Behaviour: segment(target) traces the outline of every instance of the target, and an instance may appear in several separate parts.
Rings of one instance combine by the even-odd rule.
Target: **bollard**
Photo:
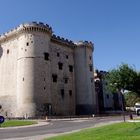
[[[133,121],[133,115],[131,114],[129,116],[131,121],[132,119]]]
[[[48,117],[46,116],[45,120],[46,118],[46,121],[48,121]]]

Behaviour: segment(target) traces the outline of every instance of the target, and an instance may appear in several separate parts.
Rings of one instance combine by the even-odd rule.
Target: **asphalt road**
[[[4,129],[0,129],[0,139],[17,138],[29,137],[41,135],[52,134],[56,134],[68,132],[85,128],[89,127],[93,127],[97,125],[98,124],[107,123],[115,121],[123,121],[122,116],[120,117],[101,117],[85,119],[80,119],[62,120],[53,120],[47,125],[37,126],[33,127],[23,127],[8,129],[10,128]]]

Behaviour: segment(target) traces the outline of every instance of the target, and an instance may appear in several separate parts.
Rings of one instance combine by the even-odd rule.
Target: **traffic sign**
[[[6,119],[2,116],[0,116],[0,123],[3,123],[5,120]]]

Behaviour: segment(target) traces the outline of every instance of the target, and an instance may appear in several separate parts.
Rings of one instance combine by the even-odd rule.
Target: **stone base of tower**
[[[76,115],[91,115],[95,113],[94,106],[90,104],[79,104],[81,105],[76,105]]]
[[[0,96],[0,115],[4,116],[5,117],[15,117],[15,115],[17,111],[16,105],[17,107],[16,102],[16,96],[4,95],[2,96]]]
[[[33,103],[28,104],[30,103],[26,104],[28,105],[23,105],[19,107],[19,105],[16,113],[16,117],[21,118],[34,118],[36,115],[36,105]]]

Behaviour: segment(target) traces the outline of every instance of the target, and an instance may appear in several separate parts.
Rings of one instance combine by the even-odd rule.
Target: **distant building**
[[[105,71],[100,71],[96,70],[94,73],[95,87],[96,97],[97,99],[98,113],[103,113],[107,111],[121,110],[121,105],[120,94],[118,93],[110,93],[112,92],[107,89],[107,84],[108,84],[104,77],[106,76],[107,72]]]
[[[30,23],[22,24],[16,28],[0,36],[0,108],[0,113],[6,116],[11,117],[28,117],[43,116],[48,114],[55,115],[69,115],[92,114],[96,112],[96,100],[94,83],[93,70],[93,56],[92,58],[94,47],[92,42],[82,41],[75,43],[66,39],[60,37],[53,34],[52,29],[49,25],[41,23],[32,22]]]

